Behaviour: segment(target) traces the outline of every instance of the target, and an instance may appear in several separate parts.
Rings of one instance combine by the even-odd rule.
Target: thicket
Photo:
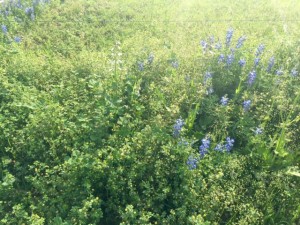
[[[0,172],[0,224],[198,224],[300,224],[300,181],[299,162],[300,84],[299,65],[300,51],[299,42],[292,43],[290,48],[279,48],[271,52],[263,43],[252,49],[247,36],[236,37],[234,29],[230,28],[221,36],[210,34],[206,37],[199,37],[198,49],[193,52],[194,60],[169,51],[169,47],[161,54],[147,48],[133,56],[123,50],[122,43],[108,38],[98,45],[80,39],[81,33],[69,34],[67,29],[54,35],[62,38],[61,42],[53,42],[54,36],[33,35],[43,18],[43,13],[62,7],[58,1],[36,1],[32,2],[10,1],[1,8],[2,19],[0,82],[0,150],[1,159]],[[109,36],[114,29],[106,27],[104,18],[99,29]],[[104,43],[112,47],[109,53],[98,55]],[[85,51],[87,49],[97,49],[98,53]],[[77,14],[75,5],[70,11]],[[93,21],[92,17],[85,19]]]

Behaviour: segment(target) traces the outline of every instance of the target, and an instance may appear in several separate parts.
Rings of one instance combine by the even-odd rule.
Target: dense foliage
[[[300,224],[300,173],[299,168],[300,148],[300,46],[299,31],[291,29],[299,24],[300,20],[293,20],[289,27],[295,36],[289,37],[278,23],[241,28],[242,19],[237,16],[237,22],[226,23],[226,18],[219,17],[219,6],[230,11],[225,1],[182,1],[176,1],[178,8],[168,8],[170,1],[141,2],[137,1],[86,1],[82,0],[66,1],[45,0],[25,1],[14,0],[3,3],[1,10],[0,81],[0,224],[65,224],[192,224],[197,225],[230,224]],[[253,6],[274,15],[281,15],[270,0],[270,5]],[[217,29],[209,19],[204,20],[208,15],[215,16],[222,26]],[[232,6],[242,11],[249,2],[245,0]],[[197,15],[197,8],[208,7],[210,11]],[[291,10],[286,18],[297,15]]]

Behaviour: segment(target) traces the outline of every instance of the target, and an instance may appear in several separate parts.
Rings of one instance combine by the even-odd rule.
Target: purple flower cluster
[[[210,36],[206,42],[206,40],[202,40],[201,39],[200,44],[203,50],[203,52],[206,52],[206,50],[211,49],[209,50],[213,49],[213,46],[215,42],[215,40],[214,36]],[[220,42],[219,42],[215,44],[215,48],[217,49],[221,49],[221,47],[222,47]]]
[[[226,95],[222,97],[220,101],[220,102],[222,106],[226,106],[227,105],[229,100],[226,96]]]
[[[224,144],[224,141],[222,144],[222,142],[217,144],[215,148],[215,150],[221,152],[226,152],[224,151],[230,152],[232,150],[234,142],[234,139],[232,139],[229,137],[227,137]]]
[[[204,52],[205,52],[208,47],[208,43],[206,41],[202,40],[200,41],[200,45],[201,45]]]
[[[140,61],[137,62],[138,69],[139,71],[143,71],[144,69],[144,63]]]
[[[173,136],[177,138],[178,136],[179,138],[181,130],[185,123],[184,122],[181,118],[179,119],[177,119],[174,126],[173,127],[174,131],[173,129]]]
[[[246,39],[246,38],[247,37],[243,36],[239,38],[236,46],[237,49],[242,47],[243,44]]]
[[[178,61],[177,60],[173,60],[171,63],[171,64],[173,68],[178,69],[179,65]]]
[[[262,128],[259,127],[258,126],[254,132],[256,135],[259,135],[263,133],[263,132]]]
[[[148,63],[148,64],[152,64],[154,60],[154,54],[152,53],[150,53],[148,57],[148,61],[147,59]]]
[[[199,148],[199,152],[202,158],[206,153],[207,153],[210,146],[210,142],[209,138],[205,137],[207,138],[203,138],[202,141],[202,143]]]
[[[240,59],[239,62],[238,62],[241,67],[242,67],[246,64],[246,60],[244,59]]]
[[[1,1],[3,5],[2,8],[2,10],[0,10],[0,14],[1,14],[5,17],[7,17],[13,12],[12,14],[16,14],[14,12],[16,8],[24,10],[24,13],[28,16],[33,20],[35,19],[35,5],[39,4],[40,3],[48,3],[51,1],[49,0],[33,0],[32,2],[32,6],[25,8],[24,7],[21,0],[9,0],[5,1]],[[8,28],[6,25],[2,24],[1,27],[2,33],[5,35],[9,34],[8,33]],[[16,43],[20,43],[22,39],[20,37],[16,36],[12,39],[12,40],[16,42]],[[23,20],[20,17],[16,16],[15,16],[15,21],[20,22]]]
[[[206,85],[209,80],[212,79],[212,73],[210,72],[206,72],[204,76],[204,85]]]
[[[234,139],[232,139],[229,137],[226,138],[225,147],[226,151],[229,152],[232,150],[234,142]]]
[[[227,56],[227,62],[226,63],[229,68],[230,64],[231,66],[234,61],[234,56],[233,52]]]
[[[251,86],[254,82],[256,78],[256,72],[255,71],[251,71],[248,76],[248,85]]]
[[[280,75],[278,76],[283,75],[284,72],[283,71],[281,67],[280,69],[278,69],[275,71],[276,75]]]
[[[243,103],[243,108],[246,113],[247,110],[248,112],[251,106],[251,100],[245,100]]]
[[[257,67],[260,61],[260,58],[255,58],[254,61],[254,67]]]
[[[206,40],[202,40],[200,43],[204,51],[208,49],[211,50],[215,49],[220,50],[224,44],[225,48],[221,51],[215,51],[215,56],[214,67],[217,63],[227,68],[235,66],[233,71],[229,72],[236,73],[241,72],[235,67],[245,67],[246,63],[246,58],[240,57],[243,54],[239,50],[244,44],[246,40],[246,36],[242,36],[238,39],[234,49],[233,37],[234,31],[231,27],[226,34],[226,41],[221,44],[218,39],[211,38]],[[252,54],[254,58],[247,59],[247,62],[252,69],[247,70],[246,76],[246,85],[251,86],[257,82],[257,78],[259,70],[263,65],[265,46],[264,44],[259,44]],[[268,73],[272,72],[278,75],[286,74],[289,72],[292,77],[295,77],[299,75],[299,66],[292,67],[288,68],[283,65],[281,68],[275,65],[275,58],[273,55],[263,69],[264,71]],[[207,154],[212,147],[210,136],[208,135],[202,139],[199,148],[199,153],[200,157],[196,158],[190,156],[187,163],[190,169],[195,169],[198,161]],[[234,147],[235,142],[234,138],[227,137],[218,143],[213,144],[215,151],[224,152],[230,152]],[[245,98],[240,104],[240,110],[245,112],[244,116],[250,115],[249,114],[250,109],[254,108],[252,100]],[[212,77],[212,72],[206,72],[204,75],[204,82],[208,94],[213,91],[210,80]],[[226,94],[219,99],[220,108],[228,105],[229,99]],[[260,127],[252,128],[255,135],[260,135],[264,133],[264,130]],[[236,92],[239,92],[241,83],[244,79],[244,69],[238,69],[243,70],[241,74],[242,79]],[[236,65],[235,58],[237,59],[239,66]],[[217,79],[217,74],[214,74],[214,79]],[[229,109],[227,106],[222,109]],[[265,78],[269,78],[269,75]],[[220,66],[218,66],[219,70]]]
[[[256,51],[256,55],[257,57],[260,56],[263,52],[265,48],[266,47],[262,44],[260,44],[257,49]]]
[[[15,5],[17,8],[22,8],[23,6],[21,2],[21,0],[18,0]]]
[[[29,6],[25,8],[24,4],[22,4],[22,0],[10,0],[2,1],[4,0],[0,1],[2,2],[4,10],[2,11],[5,17],[9,16],[16,8],[21,9],[23,9],[26,15],[27,14],[33,21],[35,18],[35,7],[40,4],[45,4],[50,3],[51,0],[32,0],[32,6]],[[19,19],[21,18],[16,18]]]
[[[220,143],[216,145],[215,150],[221,152],[223,152],[224,148],[224,145]]]
[[[197,158],[193,156],[189,156],[187,162],[187,163],[189,170],[193,170],[197,168],[198,158]]]
[[[7,31],[7,26],[5,25],[1,25],[2,33],[3,31],[4,35],[7,35],[8,29]]]
[[[224,61],[225,57],[224,54],[220,54],[219,59],[218,57],[218,62],[219,64]]]
[[[16,36],[14,39],[14,40],[16,43],[20,43],[22,39],[20,37]]]
[[[29,17],[30,15],[31,20],[34,20],[35,19],[34,8],[32,7],[28,7],[26,8],[25,9],[25,15],[26,13]]]
[[[230,45],[234,30],[231,28],[227,31],[226,38],[226,46],[229,47]]]
[[[291,71],[291,75],[294,77],[296,77],[299,73],[294,67]]]

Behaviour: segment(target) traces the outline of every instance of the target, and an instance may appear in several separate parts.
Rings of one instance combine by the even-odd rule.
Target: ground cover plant
[[[159,0],[145,1],[129,0],[95,1],[76,0],[72,1],[44,0],[24,1],[10,0],[1,5],[0,66],[0,224],[192,224],[300,224],[300,141],[299,137],[300,109],[300,49],[299,14],[300,2],[291,0],[283,1],[239,1],[235,3],[227,0],[208,1],[165,1]]]

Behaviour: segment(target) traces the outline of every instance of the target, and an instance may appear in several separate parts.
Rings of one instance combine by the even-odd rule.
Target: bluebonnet
[[[294,68],[291,70],[291,74],[294,78],[295,77],[297,76],[299,72]]]
[[[275,58],[273,55],[269,60],[267,71],[269,74],[271,70],[275,63]]]
[[[221,42],[217,42],[215,45],[215,47],[218,51],[219,50],[223,47],[222,46]]]
[[[231,28],[227,31],[226,38],[226,46],[229,47],[230,45],[234,30]]]
[[[187,162],[188,168],[191,170],[193,170],[197,168],[197,166],[198,158],[197,158],[193,156],[189,156]]]
[[[171,62],[172,67],[176,69],[180,66],[179,65],[178,61],[175,60]]]
[[[215,147],[216,152],[217,151],[223,152],[223,151],[225,147],[223,144],[220,143],[216,145],[218,146]]]
[[[201,39],[200,44],[202,47],[203,51],[205,51],[207,49],[208,45],[208,43],[206,41],[202,40]]]
[[[209,138],[206,137],[202,139],[202,143],[199,148],[199,152],[202,158],[206,153],[207,153],[210,146],[210,142]]]
[[[244,111],[248,111],[250,109],[251,105],[251,100],[245,100],[243,103],[243,107]]]
[[[263,132],[262,128],[257,127],[255,131],[253,132],[257,135],[264,133]]]
[[[227,58],[227,63],[226,61],[228,67],[229,66],[234,62],[234,54],[232,53],[228,55]]]
[[[173,136],[175,137],[179,137],[181,130],[185,123],[184,122],[181,118],[179,119],[177,119],[174,126],[173,127],[174,131],[173,132]]]
[[[248,76],[248,83],[250,87],[254,82],[256,78],[256,73],[254,70],[250,72]]]
[[[21,3],[21,0],[18,0],[17,4],[16,2],[16,7],[18,8],[22,8],[23,7]]]
[[[154,60],[154,54],[152,53],[150,53],[148,57],[148,64],[152,64]]]
[[[222,106],[226,106],[227,105],[229,100],[226,96],[226,95],[222,97],[220,101],[220,102]]]
[[[243,44],[246,39],[246,38],[247,37],[243,36],[239,38],[236,46],[237,49],[241,47],[242,47]]]
[[[3,33],[6,35],[8,31],[7,28],[7,26],[6,25],[2,25],[1,28]]]
[[[210,72],[206,72],[204,76],[204,84],[206,84],[208,80],[212,78],[212,73]]]
[[[238,62],[241,67],[242,67],[246,64],[246,60],[244,59],[240,59],[239,62]]]
[[[140,61],[138,61],[137,64],[139,71],[143,71],[144,69],[144,63]]]
[[[17,36],[14,38],[14,40],[16,43],[20,43],[21,42],[21,38]]]
[[[262,44],[260,44],[257,49],[256,52],[256,56],[258,56],[262,54],[264,49],[265,49],[265,46]]]
[[[209,40],[212,45],[215,41],[215,40],[214,36],[210,36],[209,39]]]
[[[34,8],[32,7],[29,7],[25,8],[25,14],[30,15],[33,13],[34,13]]]
[[[225,148],[228,152],[232,150],[234,141],[234,139],[232,139],[229,137],[226,138]]]
[[[260,62],[260,58],[255,58],[254,61],[254,67],[258,66],[259,62]]]
[[[26,9],[25,7],[25,12],[29,17],[30,15],[31,20],[34,20],[35,18],[34,12],[34,8],[32,7],[27,7]]]
[[[224,54],[220,54],[220,55],[218,59],[218,63],[219,63],[223,62],[225,58]]]
[[[280,69],[279,69],[275,71],[276,75],[282,75],[283,73],[283,71],[281,67]]]

